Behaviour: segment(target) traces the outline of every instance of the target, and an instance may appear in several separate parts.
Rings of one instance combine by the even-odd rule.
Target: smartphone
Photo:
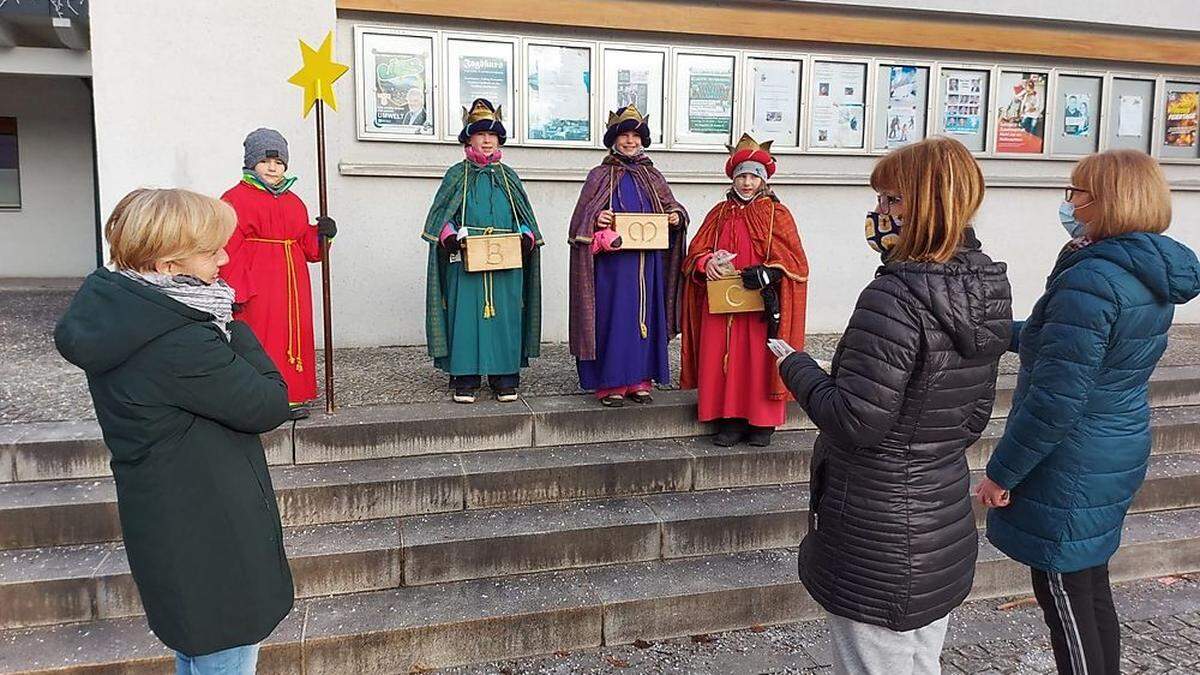
[[[777,359],[783,358],[796,351],[792,346],[782,339],[768,339],[767,344],[768,348]]]

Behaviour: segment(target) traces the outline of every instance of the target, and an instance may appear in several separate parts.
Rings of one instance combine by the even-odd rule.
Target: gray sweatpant
[[[836,675],[941,675],[940,655],[948,627],[948,616],[918,629],[900,632],[883,627],[858,622],[827,613],[827,621],[830,629],[833,655],[833,670]]]

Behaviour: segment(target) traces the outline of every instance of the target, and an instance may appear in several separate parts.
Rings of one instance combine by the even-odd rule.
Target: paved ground
[[[610,648],[445,670],[445,675],[530,674],[564,675],[610,673],[730,674],[783,673],[831,673],[828,634],[821,620],[790,625]],[[1117,586],[1115,597],[1122,622],[1122,674],[1193,675],[1200,671],[1200,575],[1134,582]],[[942,660],[945,674],[1015,674],[1054,673],[1054,662],[1040,611],[1030,598],[1009,598],[968,603],[954,612]]]
[[[62,360],[55,351],[52,340],[53,326],[68,304],[72,293],[61,288],[39,288],[36,284],[15,286],[7,283],[0,287],[0,424],[87,419],[94,417],[82,372]],[[339,405],[350,406],[444,400],[448,395],[444,378],[432,365],[423,347],[342,348],[336,351],[336,383]],[[527,395],[553,395],[579,393],[574,363],[565,344],[545,344],[541,354],[523,374],[523,393]],[[1165,366],[1200,363],[1200,326],[1183,326],[1173,329],[1172,344],[1162,362]],[[838,335],[813,335],[808,338],[808,350],[820,359],[830,359]],[[1016,364],[1011,354],[1001,363],[1004,372],[1013,372]],[[678,374],[678,340],[672,346],[673,372]]]

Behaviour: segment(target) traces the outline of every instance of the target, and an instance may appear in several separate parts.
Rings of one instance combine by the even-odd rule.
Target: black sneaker
[[[750,446],[759,447],[766,447],[771,445],[773,434],[775,430],[773,427],[760,427],[751,425],[747,434],[747,441]]]
[[[747,424],[745,420],[741,419],[723,419],[718,421],[717,426],[718,431],[712,438],[713,444],[722,447],[732,447],[741,441],[745,436],[747,429]]]

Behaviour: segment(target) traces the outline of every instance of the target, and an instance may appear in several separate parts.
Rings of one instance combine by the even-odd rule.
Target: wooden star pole
[[[307,117],[315,104],[319,213],[321,217],[328,217],[324,115],[325,102],[336,112],[336,99],[332,84],[348,71],[348,66],[333,61],[332,31],[329,31],[319,48],[315,50],[301,39],[300,44],[303,66],[287,81],[304,89],[303,117]],[[335,408],[334,370],[334,344],[332,334],[330,263],[330,240],[321,236],[322,299],[323,303],[323,343],[325,374],[325,410],[327,414],[333,413]]]

